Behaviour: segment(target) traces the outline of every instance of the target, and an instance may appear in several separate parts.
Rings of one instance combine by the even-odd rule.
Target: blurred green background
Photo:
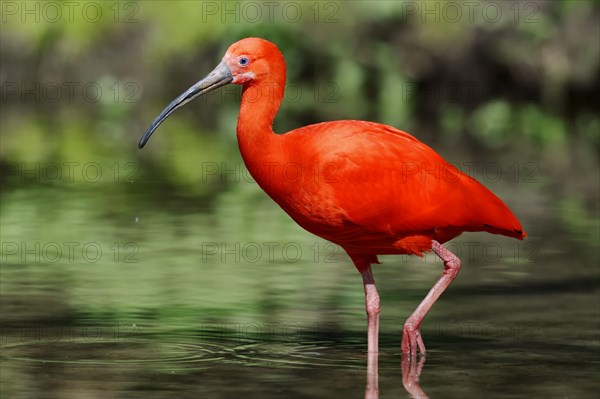
[[[562,319],[565,326],[543,336],[544,340],[580,339],[582,345],[598,345],[598,319],[600,92],[600,7],[596,1],[562,1],[461,3],[382,1],[263,2],[165,1],[83,2],[2,2],[1,49],[1,258],[0,306],[3,344],[23,343],[23,335],[39,340],[31,326],[48,323],[64,326],[123,326],[136,337],[197,331],[203,323],[290,322],[303,324],[334,323],[341,330],[362,334],[364,327],[363,295],[359,277],[340,250],[298,228],[248,177],[237,149],[235,130],[240,94],[239,87],[226,87],[184,107],[163,124],[142,152],[136,144],[146,127],[172,99],[214,68],[230,44],[246,36],[259,36],[277,43],[287,61],[287,93],[275,122],[276,133],[327,120],[362,119],[386,123],[408,131],[493,190],[512,208],[530,237],[522,243],[483,234],[459,238],[456,245],[466,256],[469,243],[498,245],[501,261],[492,263],[485,253],[477,250],[457,282],[456,291],[434,308],[430,320],[441,323],[486,315],[468,299],[469,291],[498,293],[484,298],[500,323],[535,321],[538,327]],[[439,274],[439,265],[425,267],[419,259],[384,257],[386,265],[374,270],[382,279],[382,333],[393,333],[389,348],[397,348],[401,324]],[[3,392],[17,394],[28,371],[13,363],[3,369]],[[502,312],[511,300],[501,294],[507,287],[539,294],[515,314]],[[17,357],[65,356],[43,348]],[[566,298],[557,293],[568,294],[573,307],[560,307]],[[571,332],[573,323],[580,323],[580,335]],[[269,242],[277,249],[268,257]],[[582,316],[572,309],[588,309]]]

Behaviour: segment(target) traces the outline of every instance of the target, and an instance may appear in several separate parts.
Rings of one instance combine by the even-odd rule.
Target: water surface
[[[346,256],[337,248],[301,230],[250,182],[232,185],[206,203],[183,196],[152,193],[151,186],[139,182],[103,190],[101,186],[41,187],[8,190],[2,194],[3,255],[1,273],[1,380],[3,397],[164,397],[168,396],[229,398],[244,395],[258,398],[363,397],[367,381],[364,297],[360,277]],[[450,245],[461,257],[464,266],[459,277],[434,307],[422,328],[428,352],[420,378],[421,389],[431,398],[498,397],[594,398],[599,388],[598,303],[599,295],[595,248],[585,250],[586,235],[567,237],[556,221],[524,217],[530,237],[522,242],[485,234],[465,234]],[[403,386],[400,347],[402,324],[441,273],[441,263],[429,255],[424,259],[386,255],[374,271],[382,301],[378,386],[380,398],[409,397]]]

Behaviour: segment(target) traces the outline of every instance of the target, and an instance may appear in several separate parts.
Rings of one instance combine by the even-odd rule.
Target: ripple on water
[[[225,355],[221,346],[204,342],[200,345],[195,345],[183,342],[169,342],[150,340],[141,340],[121,342],[109,341],[79,342],[55,342],[34,340],[2,345],[2,359],[39,363],[62,363],[82,365],[124,365],[159,364],[171,367],[177,364],[188,363],[200,364],[223,360]]]
[[[61,363],[83,365],[99,365],[132,366],[146,364],[153,367],[173,369],[178,368],[206,368],[215,363],[228,363],[254,367],[303,368],[319,366],[341,369],[361,369],[365,367],[366,356],[364,344],[350,341],[300,340],[286,341],[266,340],[262,339],[206,338],[174,336],[164,337],[156,336],[149,339],[140,339],[117,342],[112,340],[88,342],[59,342],[36,340],[24,341],[2,345],[0,359],[36,363]]]

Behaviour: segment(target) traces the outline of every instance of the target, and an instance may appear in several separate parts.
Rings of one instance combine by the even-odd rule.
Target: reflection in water
[[[425,361],[425,356],[421,356],[418,362],[415,358],[403,357],[401,362],[402,372],[402,379],[403,385],[412,398],[419,399],[428,399],[428,397],[420,387],[419,380]]]
[[[403,386],[412,398],[417,399],[427,399],[429,398],[421,388],[419,383],[419,379],[425,362],[425,356],[421,356],[418,361],[414,358],[404,356],[401,361],[402,379]],[[369,352],[367,362],[367,378],[364,399],[379,399],[379,389],[378,353],[373,353]]]
[[[365,399],[379,399],[378,377],[379,379],[378,364],[378,352],[368,352],[367,367],[367,379],[365,391]]]

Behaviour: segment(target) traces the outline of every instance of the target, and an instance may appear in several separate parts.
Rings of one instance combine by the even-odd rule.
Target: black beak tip
[[[143,149],[145,145],[146,145],[155,129],[153,127],[155,126],[154,122],[149,129],[142,135],[138,144],[138,149]]]

